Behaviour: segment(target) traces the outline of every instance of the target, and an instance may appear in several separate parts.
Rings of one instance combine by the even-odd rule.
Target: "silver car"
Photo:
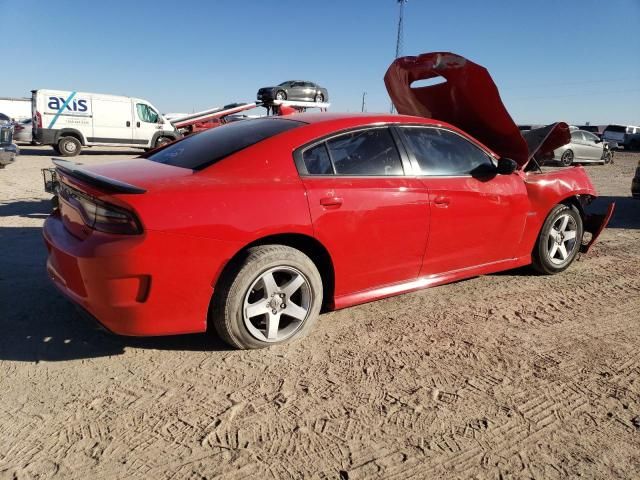
[[[605,142],[592,133],[587,131],[575,129],[571,133],[571,142],[553,151],[553,160],[558,161],[564,166],[569,166],[573,163],[582,163],[593,162],[610,163],[612,159],[612,154]]]

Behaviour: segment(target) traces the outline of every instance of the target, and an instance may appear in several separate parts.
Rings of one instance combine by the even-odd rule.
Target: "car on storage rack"
[[[150,102],[138,98],[71,91],[41,90],[32,90],[33,138],[38,143],[52,146],[56,153],[65,156],[76,156],[84,146],[122,146],[152,149],[177,139],[180,135],[169,121],[165,120],[158,110]]]
[[[451,54],[430,54],[406,60],[419,72],[437,72],[449,80],[454,90],[420,91],[415,102],[400,59],[393,64],[384,80],[398,111],[439,111],[451,121],[404,114],[297,114],[240,121],[189,136],[130,161],[88,166],[56,159],[59,207],[45,222],[43,233],[48,250],[47,271],[56,286],[113,332],[125,335],[163,335],[205,331],[211,325],[227,343],[238,348],[260,348],[298,338],[310,330],[322,309],[336,309],[496,271],[532,264],[540,273],[555,274],[568,268],[580,251],[587,252],[611,216],[613,205],[605,215],[593,216],[584,209],[597,194],[583,167],[541,172],[529,167],[535,152],[555,148],[569,141],[568,126],[560,122],[534,133],[526,142],[502,105],[493,82],[470,61]],[[467,101],[483,101],[484,108],[456,109]],[[447,69],[458,65],[466,70],[451,78]],[[476,136],[452,124],[468,125]],[[583,242],[583,232],[591,232],[591,239]]]
[[[307,81],[294,80],[282,82],[278,86],[260,88],[257,93],[257,100],[266,103],[276,100],[303,101],[321,103],[328,102],[329,98],[328,92],[326,88],[321,87],[315,83]]]

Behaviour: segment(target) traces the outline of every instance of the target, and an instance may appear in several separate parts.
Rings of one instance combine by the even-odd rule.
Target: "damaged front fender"
[[[588,242],[581,245],[580,251],[585,254],[589,252],[590,249],[596,241],[601,233],[607,226],[615,210],[615,202],[608,205],[607,213],[597,214],[586,214],[583,221],[584,227],[584,231],[590,233],[591,237]]]

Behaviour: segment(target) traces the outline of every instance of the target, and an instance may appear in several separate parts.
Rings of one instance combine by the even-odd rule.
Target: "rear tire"
[[[285,100],[287,99],[287,95],[285,91],[284,91],[281,90],[276,93],[275,98],[277,100]]]
[[[316,103],[320,103],[324,102],[324,97],[322,93],[318,93],[315,97],[315,99],[314,99]]]
[[[574,159],[574,155],[572,151],[571,150],[567,150],[562,154],[560,163],[564,166],[567,167],[571,165],[573,163]]]
[[[580,213],[575,206],[568,206],[564,204],[559,204],[552,209],[542,227],[532,253],[533,268],[543,274],[555,274],[566,270],[575,259],[579,252],[583,235],[583,222]]]
[[[263,348],[282,343],[305,336],[312,328],[319,314],[323,298],[322,280],[317,268],[311,259],[299,250],[283,245],[265,245],[250,248],[246,255],[232,271],[220,280],[212,305],[211,320],[219,336],[228,344],[238,349],[252,349]]]
[[[610,164],[612,161],[612,152],[608,151],[604,153],[603,160],[603,164]]]
[[[58,149],[61,155],[67,157],[71,157],[76,156],[80,153],[82,146],[79,140],[74,137],[67,136],[61,138],[58,143]]]

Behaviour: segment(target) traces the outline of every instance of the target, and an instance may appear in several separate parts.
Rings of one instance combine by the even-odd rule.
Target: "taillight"
[[[41,112],[36,111],[34,119],[37,128],[42,128],[42,117],[40,113]]]
[[[125,209],[97,199],[65,184],[60,184],[59,193],[63,199],[76,208],[81,215],[85,224],[89,227],[96,230],[107,233],[122,234],[138,234],[142,233],[142,227],[134,213]]]

